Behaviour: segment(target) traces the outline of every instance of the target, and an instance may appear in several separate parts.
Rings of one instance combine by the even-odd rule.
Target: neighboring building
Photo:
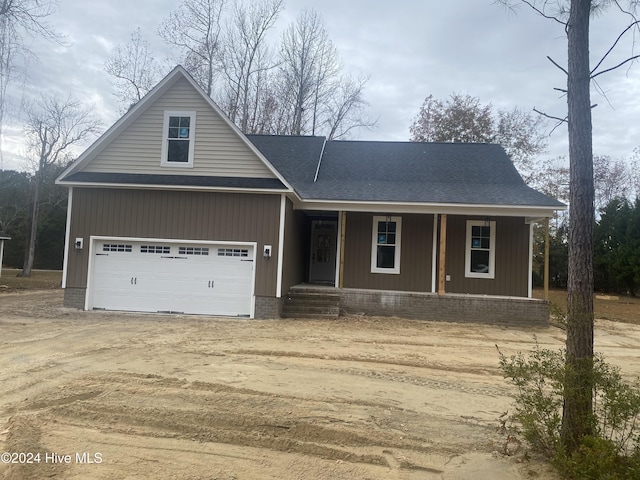
[[[526,186],[500,145],[470,144],[350,141],[328,141],[322,137],[243,135],[181,67],[177,67],[61,174],[56,183],[70,187],[63,281],[66,305],[89,309],[185,313],[264,318],[277,317],[291,288],[302,283],[337,287],[341,310],[432,319],[546,322],[547,304],[531,299],[532,223],[551,216],[564,205]]]

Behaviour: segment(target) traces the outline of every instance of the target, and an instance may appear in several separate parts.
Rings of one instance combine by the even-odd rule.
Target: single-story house
[[[56,182],[69,188],[63,281],[65,304],[79,308],[269,318],[279,317],[296,288],[319,286],[311,293],[336,297],[341,311],[435,319],[543,322],[549,317],[546,303],[531,298],[532,225],[566,206],[527,186],[500,145],[487,144],[333,141],[323,137],[244,135],[181,66],[177,67],[94,143],[60,175]]]

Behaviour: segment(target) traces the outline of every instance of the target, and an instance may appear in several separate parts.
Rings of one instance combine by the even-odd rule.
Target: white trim
[[[489,221],[490,232],[489,261],[488,270],[486,273],[482,272],[470,272],[471,262],[471,250],[472,226],[485,226],[485,220],[467,220],[466,223],[465,250],[465,277],[468,278],[491,279],[495,279],[495,254],[496,246],[495,242],[496,234],[496,221]]]
[[[285,223],[286,215],[286,195],[282,193],[281,198],[280,213],[278,254],[277,275],[276,298],[281,298],[282,294],[282,289],[284,254]]]
[[[73,191],[73,187],[69,187],[68,195],[67,216],[66,221],[65,242],[63,258],[63,264],[62,283],[61,288],[66,288],[67,277],[68,267],[68,260],[70,244],[71,215],[72,213]]]
[[[255,318],[255,290],[257,263],[257,242],[223,241],[196,240],[192,240],[169,238],[122,237],[104,236],[97,236],[91,235],[89,242],[89,257],[87,273],[87,286],[85,300],[84,310],[90,310],[92,306],[92,275],[94,267],[95,249],[95,244],[100,241],[111,240],[121,242],[152,242],[176,244],[177,243],[187,244],[214,245],[228,245],[249,246],[253,248],[253,268],[251,290],[250,318]]]
[[[0,276],[1,278],[2,270],[2,265],[4,249],[4,239],[2,238],[0,238]]]
[[[341,254],[342,240],[341,242],[342,236],[342,227],[344,211],[340,211],[338,214],[338,222],[336,246],[336,263],[334,285],[336,287],[340,287],[339,283],[340,277],[340,264]]]
[[[304,200],[294,205],[295,209],[312,211],[317,210],[323,211],[328,210],[362,212],[395,213],[406,213],[446,214],[467,215],[527,217],[533,216],[540,217],[548,217],[558,210],[566,210],[566,206],[562,207],[530,206],[523,206],[471,204],[460,204],[417,202],[402,202],[354,201],[314,200]]]
[[[432,285],[432,293],[437,293],[437,285],[436,287],[437,279],[437,267],[438,241],[438,234],[437,236],[438,228],[438,214],[434,214],[433,231],[433,237],[432,242],[433,246],[432,251],[432,277],[431,281]]]
[[[402,217],[398,216],[373,216],[372,229],[371,258],[371,273],[400,274],[401,248]],[[378,222],[387,222],[385,221],[395,222],[396,224],[395,240],[394,247],[394,268],[385,268],[377,267],[378,226]]]
[[[162,185],[154,184],[128,184],[110,183],[88,182],[77,182],[61,181],[56,184],[70,187],[74,186],[79,187],[102,188],[135,189],[148,189],[150,190],[159,189],[167,191],[170,190],[184,191],[182,190],[193,191],[219,191],[224,192],[247,193],[274,194],[291,193],[287,190],[279,189],[239,188],[235,187],[221,187],[191,186]]]
[[[534,224],[532,223],[529,224],[530,229],[529,240],[529,254],[528,277],[528,298],[532,298],[532,284],[533,262],[533,246]]]
[[[164,168],[193,168],[194,164],[194,158],[196,134],[196,111],[176,111],[164,110],[162,137],[161,160],[160,165]],[[168,145],[170,140],[168,134],[170,117],[189,117],[189,136],[187,140],[189,141],[188,160],[186,163],[182,162],[168,162]],[[184,141],[179,139],[178,139],[178,141]]]

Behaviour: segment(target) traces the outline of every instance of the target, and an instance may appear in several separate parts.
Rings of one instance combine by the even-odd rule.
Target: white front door
[[[311,245],[310,260],[309,279],[310,283],[334,284],[335,280],[337,243],[337,221],[313,220],[311,231]]]
[[[165,312],[230,316],[251,316],[254,279],[254,245],[234,244],[196,244],[188,242],[166,241],[132,241],[114,238],[94,240],[90,285],[89,308],[94,309],[153,312]]]

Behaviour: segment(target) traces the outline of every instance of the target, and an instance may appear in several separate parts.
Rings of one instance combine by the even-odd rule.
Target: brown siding
[[[348,212],[346,220],[344,282],[344,288],[353,288],[406,291],[431,292],[433,225],[433,215],[399,214],[402,218],[400,274],[393,274],[371,273],[371,256],[373,219],[374,213],[364,213]]]
[[[304,265],[305,255],[304,251],[306,243],[305,236],[307,233],[305,229],[305,216],[303,212],[298,210],[294,210],[291,201],[287,199],[286,203],[285,224],[284,252],[282,294],[284,295],[289,291],[290,287],[304,281],[305,270]]]
[[[84,238],[85,248],[78,252],[71,246],[68,262],[67,287],[86,287],[90,236],[109,236],[192,240],[257,242],[255,295],[275,296],[276,284],[280,199],[277,195],[137,190],[74,188],[70,236],[71,244],[76,237]],[[262,255],[263,244],[273,245],[273,257],[265,261]]]
[[[451,276],[451,281],[446,282],[445,288],[448,293],[462,293],[495,295],[518,296],[524,297],[528,296],[529,249],[529,225],[525,224],[524,218],[500,217],[492,218],[496,223],[495,278],[491,279],[465,278],[465,255],[466,221],[473,219],[483,219],[479,217],[466,217],[449,215],[447,222],[447,241],[446,274]]]

